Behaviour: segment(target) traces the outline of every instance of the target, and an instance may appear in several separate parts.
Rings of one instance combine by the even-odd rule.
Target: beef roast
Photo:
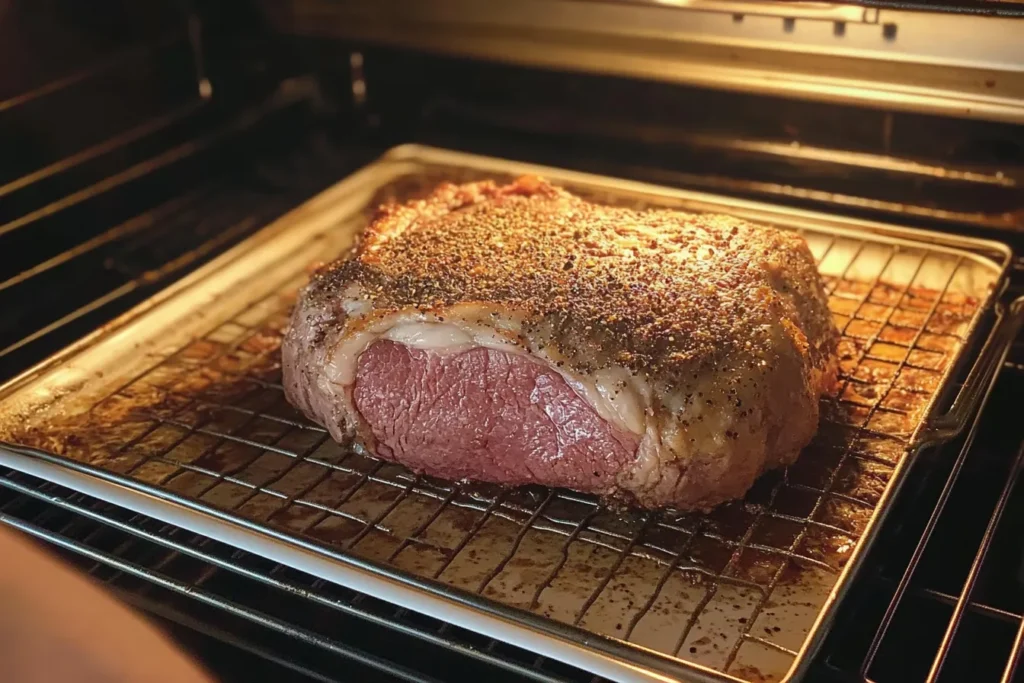
[[[816,432],[819,397],[835,385],[837,335],[812,255],[799,235],[725,216],[662,210],[638,211],[592,204],[534,177],[503,186],[490,182],[441,186],[427,199],[382,207],[351,253],[317,271],[301,293],[283,349],[284,383],[288,399],[337,438],[355,437],[376,455],[433,476],[512,484],[539,483],[623,499],[640,506],[703,509],[744,494],[763,470],[792,462]]]

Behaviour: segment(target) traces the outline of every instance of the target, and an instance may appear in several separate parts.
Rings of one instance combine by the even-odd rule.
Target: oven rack
[[[312,115],[321,92],[309,78],[293,78],[227,103],[203,98],[197,90],[185,91],[175,78],[160,96],[173,102],[138,104],[113,124],[88,118],[97,90],[129,102],[140,81],[171,69],[191,70],[188,39],[172,34],[152,43],[116,50],[113,54],[19,96],[0,102],[0,125],[17,131],[23,122],[53,111],[82,114],[66,123],[79,129],[72,141],[56,136],[48,144],[6,160],[0,176],[0,307],[12,313],[0,322],[0,378],[6,379],[93,330],[245,238],[366,160],[367,152],[354,143],[341,144],[337,135]]]

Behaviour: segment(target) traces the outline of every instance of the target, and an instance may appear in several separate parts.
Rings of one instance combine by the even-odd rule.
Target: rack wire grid
[[[1009,683],[1019,679],[1021,658],[1024,647],[1024,616],[1020,607],[1019,587],[1009,575],[1020,568],[1021,552],[1019,523],[1012,517],[1024,501],[1020,475],[1024,457],[1024,446],[997,464],[999,490],[990,506],[991,497],[979,501],[986,513],[980,525],[980,538],[969,546],[975,550],[962,558],[969,561],[962,583],[945,590],[927,586],[928,561],[922,561],[925,553],[934,554],[941,541],[937,541],[936,532],[948,531],[956,509],[948,504],[955,491],[962,496],[966,485],[958,481],[964,466],[962,457],[955,463],[953,475],[941,491],[939,503],[929,517],[925,531],[913,551],[910,563],[897,582],[864,658],[857,669],[857,680],[871,681],[888,668],[891,676],[894,668],[908,680],[926,681],[962,680],[969,672],[976,681],[989,680]],[[890,631],[893,627],[900,629],[912,627],[908,619],[913,614],[920,616],[924,612],[932,614],[934,619],[923,631],[926,641],[935,643],[930,656],[897,668],[892,666],[895,642]],[[982,651],[991,658],[980,665],[970,661]],[[881,660],[886,658],[891,662],[887,668]]]
[[[288,405],[282,394],[278,349],[302,275],[277,293],[249,304],[208,333],[178,349],[68,423],[25,432],[17,442],[86,462],[310,541],[543,616],[746,679],[779,679],[788,671],[855,546],[954,357],[966,340],[980,302],[970,296],[971,263],[961,254],[806,231],[826,281],[830,305],[841,333],[841,392],[825,402],[819,436],[792,467],[763,476],[744,500],[706,514],[612,510],[599,499],[567,491],[453,483],[422,476],[370,456],[353,444],[337,444]]]
[[[587,674],[562,668],[565,676],[555,676],[560,665],[504,644],[480,639],[470,632],[417,615],[217,542],[19,472],[0,472],[0,521],[67,551],[67,558],[138,608],[201,631],[310,680],[334,681],[339,662],[303,651],[310,645],[346,659],[345,670],[368,665],[360,680],[408,680],[411,672],[377,668],[359,645],[386,642],[404,634],[422,638],[431,648],[429,656],[414,658],[416,681],[454,668],[448,652],[464,653],[484,665],[498,665],[499,671],[480,671],[495,680],[519,679],[520,669],[503,666],[506,660],[534,670],[520,680],[589,681]],[[1007,571],[992,564],[1020,553],[1019,517],[1013,511],[1024,502],[1020,473],[1022,451],[1006,465],[1010,486],[1000,485],[1002,492],[984,519],[984,534],[976,552],[971,572],[982,580],[969,591],[949,592],[915,582],[892,600],[919,617],[921,605],[940,603],[952,610],[963,600],[966,620],[943,652],[957,660],[957,650],[969,649],[981,625],[1004,624],[1018,635],[1009,644],[997,639],[1009,655],[1002,660],[1003,677],[977,679],[1011,681],[1020,657],[1021,611],[1013,590],[1004,590]],[[908,672],[906,658],[893,656],[880,663],[864,661],[862,671],[838,661],[825,664],[836,675],[825,680],[885,681],[926,679]],[[266,642],[243,623],[243,619],[286,635],[282,643]],[[991,502],[971,485],[969,464],[966,476],[961,476],[955,486],[966,487],[973,507]],[[907,649],[907,632],[921,629],[897,629],[899,635],[886,631],[887,649]],[[962,465],[969,452],[978,460],[977,448],[969,441],[958,448],[957,464]],[[974,475],[992,479],[994,461],[976,463]],[[941,648],[909,648],[928,653],[928,657],[910,657],[914,663],[927,665]],[[873,582],[869,590],[888,596],[894,593],[892,587]],[[990,435],[1002,416],[989,418],[981,431]],[[346,621],[368,610],[375,616],[367,623]],[[858,614],[855,618],[871,632],[878,622]],[[378,635],[375,626],[389,628],[396,623],[398,634]],[[476,669],[460,659],[453,665],[468,673]],[[366,641],[352,645],[351,634],[369,634]],[[1020,376],[1003,378],[1004,389]],[[996,594],[990,582],[994,573],[999,587]],[[196,608],[195,601],[210,607],[208,612]],[[1006,364],[1011,374],[1016,364],[1013,358]],[[952,529],[949,520],[937,536]],[[302,648],[301,664],[297,663],[296,648]],[[857,638],[841,629],[844,640]],[[426,663],[438,664],[434,669],[419,668]],[[954,524],[964,526],[962,515]]]

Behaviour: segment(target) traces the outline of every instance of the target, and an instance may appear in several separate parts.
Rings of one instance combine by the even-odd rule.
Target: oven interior
[[[396,144],[414,142],[1004,241],[1024,250],[1024,123],[695,86],[688,84],[441,54],[320,32],[283,31],[274,11],[255,3],[102,2],[103,12],[76,2],[6,2],[0,10],[0,44],[13,68],[0,75],[0,123],[9,147],[0,164],[0,298],[6,314],[0,328],[0,374],[7,379],[119,315]],[[68,559],[164,624],[225,680],[446,680],[452,677],[566,681],[591,680],[588,674],[323,581],[21,473],[0,472],[0,520],[57,547]],[[970,429],[919,459],[808,677],[812,681],[1013,680],[1024,629],[1024,493],[1020,480],[1024,432],[1017,415],[1024,399],[1024,343],[1017,340]],[[1024,294],[1024,261],[1017,259],[1004,300]]]

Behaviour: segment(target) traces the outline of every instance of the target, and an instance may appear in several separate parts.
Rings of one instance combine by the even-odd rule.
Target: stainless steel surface
[[[457,486],[416,476],[328,441],[322,430],[299,419],[282,399],[271,360],[295,289],[308,262],[338,254],[364,220],[363,208],[389,193],[402,194],[444,177],[492,176],[539,170],[515,163],[405,147],[320,196],[145,306],[5,387],[2,426],[6,438],[55,449],[79,463],[63,462],[68,472],[102,474],[108,495],[144,490],[157,515],[209,506],[222,520],[239,522],[286,547],[288,538],[305,548],[340,549],[356,569],[442,597],[452,621],[498,615],[522,642],[550,646],[549,654],[579,656],[583,666],[613,663],[616,678],[655,680],[659,670],[713,679],[799,674],[929,425],[942,425],[935,400],[982,316],[990,310],[1009,261],[1009,251],[993,243],[901,229],[548,169],[543,174],[602,200],[724,211],[802,230],[820,261],[844,340],[844,393],[829,409],[818,446],[784,474],[765,478],[746,501],[705,516],[664,513],[618,514],[587,497],[558,491]],[[966,390],[986,385],[1006,351],[995,343],[976,366]],[[12,448],[4,460],[16,467],[49,467],[62,460]],[[1004,335],[1021,321],[1016,310],[999,327]],[[238,539],[225,523],[212,530]]]
[[[382,88],[375,88],[378,113],[394,107],[427,110],[434,123],[452,132],[442,139],[456,145],[482,131],[537,140],[536,148],[523,152],[523,158],[554,159],[567,146],[585,155],[607,155],[612,149],[622,158],[589,167],[591,172],[630,176],[648,182],[715,193],[759,198],[767,202],[808,206],[813,201],[820,212],[869,213],[881,220],[946,222],[960,232],[973,226],[1009,231],[1024,230],[1024,211],[1021,206],[1024,168],[1014,161],[1015,134],[1002,128],[1006,151],[1002,160],[953,159],[943,156],[948,150],[971,145],[947,129],[926,129],[915,114],[845,111],[845,117],[836,116],[838,109],[814,103],[779,104],[789,110],[788,118],[778,116],[767,126],[773,133],[751,132],[766,125],[757,118],[777,108],[761,106],[757,96],[701,92],[653,83],[624,87],[623,81],[590,75],[547,74],[534,70],[478,64],[454,68],[450,59],[434,58],[420,73],[438,73],[440,94],[433,97],[393,96],[383,105]],[[427,58],[390,60],[370,54],[372,81],[403,90],[416,80],[406,72]],[[485,78],[515,83],[502,96],[494,86],[484,93],[476,83]],[[790,110],[807,106],[828,109],[813,116],[797,116]],[[983,124],[973,122],[976,138],[1000,135]],[[614,102],[632,101],[633,120],[624,117]],[[871,131],[870,140],[852,139],[859,124]],[[571,106],[559,102],[558,86],[573,94]],[[759,171],[769,158],[774,173]],[[920,143],[911,151],[907,138],[913,136]],[[683,100],[674,101],[665,93],[677,93]],[[530,92],[526,99],[512,93]],[[826,133],[828,140],[813,137]]]
[[[349,1],[295,0],[263,3],[280,28],[295,33],[343,38],[361,45],[386,45],[535,66],[620,75],[725,89],[968,118],[1024,122],[1024,42],[1020,41],[1021,19],[1012,17],[960,16],[889,8],[877,9],[830,3],[773,3],[700,0],[689,2],[585,2],[578,0],[527,0],[515,3],[482,3],[471,0],[446,0],[427,4],[410,0]]]

